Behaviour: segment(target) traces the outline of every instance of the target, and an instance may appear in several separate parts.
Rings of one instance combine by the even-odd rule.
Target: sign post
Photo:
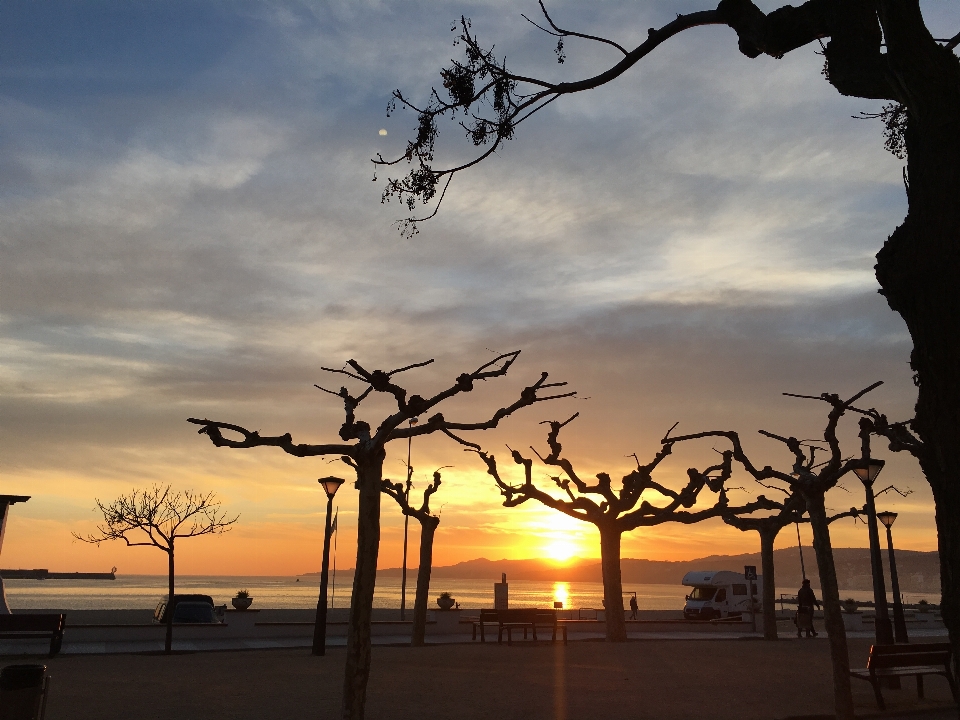
[[[748,585],[749,603],[751,614],[752,632],[756,632],[756,607],[754,598],[755,596],[757,575],[756,566],[744,566],[744,575]]]

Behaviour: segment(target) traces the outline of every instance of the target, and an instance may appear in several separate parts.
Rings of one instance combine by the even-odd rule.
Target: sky
[[[557,102],[527,122],[499,154],[455,178],[438,215],[410,239],[396,231],[405,208],[379,200],[386,172],[375,181],[371,157],[401,154],[417,120],[410,111],[385,114],[393,88],[421,102],[454,55],[452,24],[464,15],[515,71],[556,80],[587,77],[617,61],[612,48],[568,40],[566,64],[557,65],[553,40],[522,19],[538,5],[504,0],[327,0],[323,2],[76,2],[58,5],[12,0],[0,25],[0,492],[32,496],[11,510],[0,565],[70,571],[165,572],[165,555],[153,549],[77,542],[98,520],[94,504],[155,483],[214,492],[239,522],[230,533],[186,541],[178,547],[178,569],[185,574],[287,575],[319,570],[325,500],[315,478],[351,471],[338,461],[292,458],[275,449],[217,450],[185,418],[208,417],[307,442],[336,441],[343,408],[312,384],[338,385],[340,379],[322,370],[354,358],[368,368],[391,369],[434,357],[435,364],[400,375],[411,393],[431,394],[504,351],[523,350],[510,373],[441,408],[450,417],[484,420],[545,371],[578,391],[578,399],[537,404],[476,437],[512,473],[505,446],[545,450],[543,421],[581,414],[560,436],[581,475],[629,473],[634,453],[647,463],[666,430],[737,429],[757,464],[789,464],[782,446],[757,434],[758,428],[809,439],[822,434],[826,405],[781,394],[852,393],[880,379],[868,402],[895,419],[908,419],[915,399],[906,326],[877,293],[873,256],[906,213],[901,161],[884,150],[881,123],[851,117],[880,110],[881,103],[842,97],[824,80],[816,44],[779,59],[745,59],[727,27],[697,28],[672,39],[614,84]],[[442,514],[433,558],[438,566],[475,558],[599,557],[594,528],[541,507],[504,508],[480,461],[444,438],[417,438],[411,450],[416,494],[443,465],[443,484],[431,505]],[[571,2],[548,3],[558,24],[634,46],[677,14],[707,7],[685,0]],[[637,530],[623,538],[623,556],[673,560],[757,550],[757,537],[714,522]],[[898,548],[936,549],[932,496],[915,462],[876,448],[888,465],[877,482],[913,492],[884,495],[881,504],[900,513],[894,532]],[[714,463],[716,442],[679,447],[655,477],[680,488],[688,469]],[[392,500],[384,497],[380,567],[396,567],[401,561],[403,519]],[[340,567],[350,566],[355,544],[356,492],[349,483],[338,492]],[[945,0],[921,0],[933,35],[951,38],[960,23],[960,7]],[[438,166],[470,152],[457,126],[441,126]],[[830,528],[836,546],[866,546],[866,526],[845,521]],[[863,504],[863,489],[846,479],[826,500],[837,511]],[[388,445],[385,474],[403,478],[406,443]],[[766,490],[735,476],[731,500],[747,500]],[[391,407],[376,399],[359,414],[376,426]],[[854,419],[841,430],[849,454],[857,452]],[[546,488],[549,474],[540,466],[533,476]]]

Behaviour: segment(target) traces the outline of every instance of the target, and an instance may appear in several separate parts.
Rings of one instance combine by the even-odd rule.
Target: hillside
[[[499,580],[501,573],[506,573],[509,580],[560,581],[601,581],[600,563],[597,559],[577,560],[561,565],[538,559],[516,560],[493,560],[479,558],[449,566],[434,567],[432,576],[436,578]],[[761,565],[759,553],[732,555],[713,555],[687,561],[660,561],[625,558],[621,562],[623,582],[645,584],[679,584],[684,574],[692,570],[734,570],[742,573],[743,565]],[[937,552],[897,551],[897,561],[901,590],[905,592],[939,593],[939,562]],[[834,552],[841,589],[850,590],[868,590],[872,588],[868,548],[836,548]],[[795,547],[775,551],[776,578],[777,586],[786,590],[798,588],[802,578],[799,554]],[[808,577],[818,586],[816,559],[812,547],[805,547],[803,555]],[[400,567],[377,570],[380,576],[400,576]],[[415,569],[408,569],[408,577],[415,577]],[[884,566],[887,572],[887,554],[883,552]]]

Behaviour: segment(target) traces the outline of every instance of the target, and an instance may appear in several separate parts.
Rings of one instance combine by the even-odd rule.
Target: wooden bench
[[[50,638],[50,645],[49,656],[53,657],[61,650],[66,614],[11,614],[9,615],[0,615],[0,639],[21,639]]]
[[[923,675],[941,675],[947,679],[954,700],[958,702],[958,690],[951,668],[952,656],[950,643],[930,643],[924,644],[878,645],[871,646],[866,669],[851,670],[851,676],[869,681],[873,687],[878,707],[882,710],[886,708],[881,692],[881,684],[884,678],[907,676],[916,676],[918,698],[924,698]]]
[[[481,610],[479,619],[473,623],[472,639],[476,640],[478,627],[480,631],[481,642],[485,642],[485,625],[496,625],[498,629],[498,643],[502,643],[502,637],[505,630],[507,634],[508,644],[512,644],[512,633],[513,629],[522,630],[526,640],[528,631],[532,632],[534,641],[538,641],[537,632],[537,627],[549,627],[552,631],[552,641],[556,641],[558,631],[562,633],[564,643],[568,642],[566,626],[558,622],[557,610],[525,609],[518,609],[500,610]]]

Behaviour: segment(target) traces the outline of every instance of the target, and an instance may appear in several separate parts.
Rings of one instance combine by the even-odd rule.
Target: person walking
[[[807,638],[814,637],[818,635],[813,625],[814,606],[820,610],[820,604],[815,595],[810,585],[810,580],[805,578],[797,595],[798,608],[795,623],[797,627],[797,637],[801,638],[804,631]]]
[[[635,593],[631,598],[629,604],[631,610],[631,614],[630,619],[634,620],[638,619],[638,604],[637,599]]]

